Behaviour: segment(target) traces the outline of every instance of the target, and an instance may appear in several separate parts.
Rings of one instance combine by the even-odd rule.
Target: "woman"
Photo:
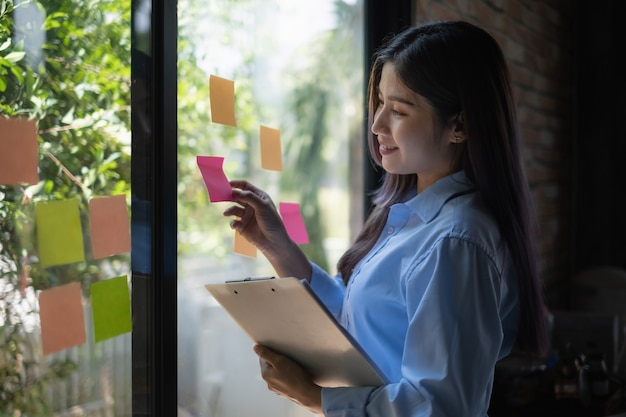
[[[338,262],[338,276],[332,277],[308,260],[296,244],[290,240],[269,195],[244,181],[232,181],[233,195],[240,205],[229,207],[223,214],[236,217],[230,225],[258,247],[280,275],[307,279],[314,290],[393,382],[385,386],[322,388],[312,383],[306,372],[291,360],[262,346],[253,347],[260,358],[262,375],[270,389],[324,416],[485,416],[489,406],[495,363],[516,348],[527,352],[542,352],[546,345],[543,305],[532,234],[532,207],[522,162],[517,122],[507,66],[498,44],[487,32],[466,22],[438,22],[406,29],[377,50],[369,79],[369,146],[372,159],[385,170],[384,179],[374,198],[375,208],[352,246]]]

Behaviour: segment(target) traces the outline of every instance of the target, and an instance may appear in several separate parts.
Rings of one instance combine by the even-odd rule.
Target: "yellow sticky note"
[[[89,201],[89,216],[93,259],[99,259],[113,255],[129,252],[131,248],[130,229],[130,225],[125,195],[113,195],[115,196],[99,197],[94,198]]]
[[[43,355],[46,355],[86,343],[86,335],[80,283],[76,282],[42,291],[38,296]]]
[[[269,170],[282,171],[283,167],[282,162],[282,154],[281,145],[280,130],[264,126],[260,126],[260,139],[261,161],[262,168]]]
[[[93,316],[95,342],[99,342],[131,331],[132,327],[130,299],[130,294],[126,276],[120,276],[95,283],[91,285],[91,301]]]
[[[35,120],[30,120],[14,118],[5,118],[0,116],[0,184],[5,185],[35,184],[39,181],[38,168],[38,148],[36,124]]]
[[[85,257],[84,252],[83,237],[80,219],[78,200],[73,199],[41,202],[35,204],[35,214],[40,263],[42,267],[46,267],[84,261]]]
[[[257,250],[255,246],[243,237],[239,232],[235,231],[234,248],[234,252],[238,254],[254,258],[256,258],[257,254]]]
[[[236,127],[235,112],[234,87],[234,81],[211,75],[209,88],[210,90],[210,96],[211,118],[212,122]]]

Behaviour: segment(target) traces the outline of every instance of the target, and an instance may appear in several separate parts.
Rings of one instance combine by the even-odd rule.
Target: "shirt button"
[[[394,227],[389,227],[387,232],[389,236],[390,235],[393,234],[394,230]]]

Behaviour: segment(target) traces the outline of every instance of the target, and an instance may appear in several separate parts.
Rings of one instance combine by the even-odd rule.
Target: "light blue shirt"
[[[448,417],[483,417],[487,415],[496,362],[510,353],[517,334],[519,312],[516,283],[507,250],[496,224],[462,171],[440,180],[406,202],[391,206],[385,227],[376,244],[356,267],[348,286],[344,286],[339,276],[333,277],[314,264],[310,285],[338,319],[386,374],[391,383],[381,387],[322,388],[322,407],[326,417],[420,417],[425,416]]]

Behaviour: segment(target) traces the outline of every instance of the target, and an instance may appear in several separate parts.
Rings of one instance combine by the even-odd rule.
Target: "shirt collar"
[[[426,223],[432,221],[440,211],[444,204],[451,198],[457,194],[463,194],[469,192],[475,191],[475,186],[468,178],[463,170],[462,170],[440,179],[423,191],[404,203],[411,209]]]

